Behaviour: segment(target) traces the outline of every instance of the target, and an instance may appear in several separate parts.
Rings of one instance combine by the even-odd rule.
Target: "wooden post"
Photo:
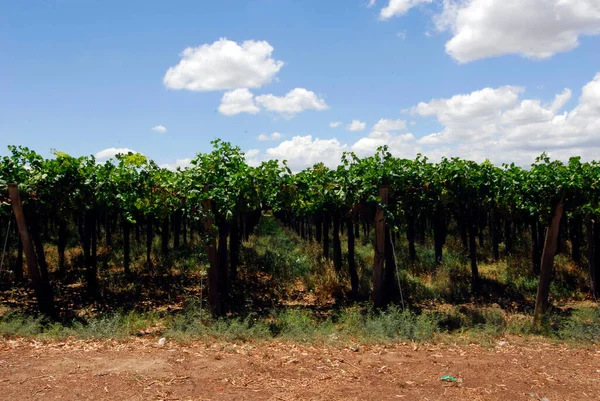
[[[152,266],[151,261],[151,254],[153,239],[153,224],[154,226],[153,216],[149,215],[147,216],[146,225],[146,257],[147,263],[149,267]]]
[[[124,217],[122,217],[123,240],[124,256],[124,272],[126,276],[130,277],[130,233],[131,223]]]
[[[438,205],[434,213],[433,219],[434,241],[435,263],[436,267],[439,267],[441,265],[443,256],[443,248],[446,238],[446,219],[444,206]]]
[[[478,225],[474,216],[471,216],[468,220],[469,253],[472,279],[472,292],[476,294],[479,290],[479,275],[477,263],[477,245],[476,238]]]
[[[380,203],[378,204],[375,219],[375,249],[373,275],[373,290],[372,299],[375,306],[379,307],[383,306],[384,300],[383,288],[385,255],[385,250],[386,246],[385,242],[386,236],[386,230],[384,210],[381,205],[387,205],[388,201],[388,186],[383,186],[379,188],[379,193]]]
[[[316,215],[314,220],[315,224],[315,236],[316,242],[320,244],[322,240],[322,230],[323,226],[322,221],[323,220],[322,215],[319,211]]]
[[[594,229],[594,222],[591,217],[586,220],[587,245],[588,255],[588,275],[591,293],[594,294],[596,293],[595,260],[596,260],[595,252]]]
[[[337,215],[333,215],[333,257],[334,267],[337,274],[340,274],[342,267],[342,254],[340,236],[340,217]]]
[[[49,316],[55,316],[54,300],[52,292],[48,282],[44,282],[41,275],[31,239],[29,235],[29,231],[27,226],[20,196],[17,184],[8,184],[9,196],[17,224],[26,259],[28,271],[32,282],[37,300],[38,306],[41,312]]]
[[[325,212],[322,222],[323,224],[322,236],[323,238],[323,256],[326,260],[330,258],[330,249],[329,251],[330,243],[329,232],[330,220],[330,216],[329,212]]]
[[[599,284],[600,276],[600,223],[595,215],[587,218],[586,224],[588,256],[588,275],[590,284],[590,288],[592,296],[596,297],[600,296],[600,286]]]
[[[415,219],[413,213],[408,213],[407,218],[407,229],[406,234],[408,242],[409,248],[409,261],[416,261],[415,235]]]
[[[548,300],[551,275],[556,248],[558,233],[559,233],[560,223],[563,212],[562,199],[553,207],[553,214],[550,226],[547,231],[544,248],[541,261],[539,281],[534,314],[534,327],[539,329],[544,313],[546,312]]]
[[[204,235],[206,235],[205,242],[205,250],[209,261],[208,278],[208,293],[209,303],[213,316],[220,316],[223,312],[221,306],[221,298],[219,282],[218,259],[216,243],[216,234],[214,229],[215,225],[215,220],[213,214],[213,203],[211,199],[205,199],[203,202],[203,208],[207,216],[204,220]]]
[[[358,290],[359,280],[356,268],[355,257],[355,240],[354,225],[352,219],[352,217],[348,217],[346,227],[347,225],[347,236],[348,258],[348,265],[351,284],[351,295],[353,299],[357,299],[358,295]]]
[[[161,235],[161,250],[163,257],[164,257],[168,256],[169,250],[169,241],[170,237],[169,224],[169,219],[168,215],[166,216],[165,216],[162,222]]]
[[[218,267],[217,269],[219,277],[218,281],[219,289],[220,313],[223,316],[228,310],[228,287],[229,261],[228,244],[230,229],[230,223],[223,219],[218,224],[217,259]]]

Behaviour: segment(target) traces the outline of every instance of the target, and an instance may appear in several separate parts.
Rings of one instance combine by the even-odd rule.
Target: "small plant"
[[[600,342],[600,308],[596,306],[591,306],[572,311],[572,314],[566,320],[558,331],[558,337],[565,340],[588,341],[596,343]]]

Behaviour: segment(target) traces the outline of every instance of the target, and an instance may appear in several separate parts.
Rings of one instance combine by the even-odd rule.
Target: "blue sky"
[[[170,165],[210,149],[210,140],[219,137],[250,151],[252,163],[271,157],[287,158],[296,169],[321,160],[333,165],[345,149],[366,155],[384,143],[400,156],[413,157],[418,151],[435,158],[450,156],[527,163],[544,150],[561,159],[576,154],[594,158],[600,148],[600,66],[600,0],[377,0],[371,6],[368,0],[287,0],[159,1],[25,0],[0,3],[0,154],[11,144],[26,145],[47,156],[53,148],[75,155],[98,154],[110,156],[112,148],[127,148],[146,154],[158,162]],[[229,108],[219,108],[226,91],[234,94]],[[352,131],[347,129],[353,120],[364,124],[364,130]],[[181,54],[188,47],[192,53],[188,59]],[[166,129],[165,133],[151,130],[158,125]],[[170,79],[165,79],[170,68],[175,70]],[[260,134],[275,140],[258,140]]]

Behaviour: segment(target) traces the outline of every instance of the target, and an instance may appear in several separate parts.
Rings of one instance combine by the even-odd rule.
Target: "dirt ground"
[[[277,342],[252,345],[192,343],[184,345],[167,342],[161,346],[154,340],[133,339],[127,342],[107,341],[75,341],[42,343],[30,340],[0,340],[0,400],[331,400],[570,400],[600,400],[600,350],[596,348],[578,348],[534,342],[515,345],[509,340],[498,343],[495,347],[412,344],[349,347],[311,346]],[[440,381],[444,375],[452,375],[458,380],[452,383]]]

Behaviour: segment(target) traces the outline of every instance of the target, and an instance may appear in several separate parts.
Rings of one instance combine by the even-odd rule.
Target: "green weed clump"
[[[377,312],[370,308],[364,309],[357,307],[345,309],[339,315],[337,325],[339,336],[344,339],[367,343],[383,343],[406,340],[423,341],[429,341],[440,331],[435,316],[427,314],[417,314],[411,311],[404,311],[397,306],[392,306],[384,311]]]
[[[13,312],[5,312],[0,318],[0,336],[9,338],[14,337],[31,337],[40,335],[43,331],[43,322],[41,318]]]
[[[398,307],[390,307],[387,311],[376,314],[368,314],[365,324],[365,332],[363,337],[383,341],[405,340],[426,341],[432,339],[439,330],[437,322],[433,316],[426,314],[416,314],[410,311],[403,311]]]
[[[558,330],[557,334],[560,339],[579,342],[583,341],[587,342],[600,343],[600,306],[592,306],[590,307],[584,307],[572,311],[571,315],[564,321]]]
[[[204,310],[192,303],[182,313],[162,318],[152,313],[120,312],[66,322],[49,322],[41,318],[20,313],[6,312],[0,316],[0,336],[7,338],[23,337],[28,338],[53,339],[75,338],[82,339],[122,339],[142,335],[162,336],[181,342],[196,340],[234,342],[251,342],[277,339],[305,343],[345,343],[382,344],[403,341],[433,341],[440,335],[458,333],[473,341],[486,343],[507,335],[521,336],[535,333],[553,339],[579,344],[600,342],[600,309],[596,306],[583,306],[567,311],[554,311],[549,315],[541,329],[534,332],[531,316],[524,314],[509,314],[497,307],[449,306],[419,313],[394,306],[379,312],[368,306],[358,305],[338,310],[324,317],[309,310],[290,308],[274,311],[265,317],[249,316],[214,319]]]
[[[51,339],[68,338],[68,337],[84,339],[121,339],[135,335],[148,328],[157,322],[158,316],[152,313],[140,313],[131,311],[129,312],[119,312],[97,316],[86,320],[78,319],[62,322],[52,322],[40,317],[36,317],[20,313],[6,313],[0,317],[0,336],[9,338],[16,337],[39,337]]]
[[[279,279],[287,280],[305,276],[311,271],[311,264],[308,255],[302,252],[286,233],[284,229],[272,218],[263,218],[257,228],[256,235],[252,237],[250,243],[243,248],[243,258],[247,266],[250,271],[260,271],[271,274]]]

